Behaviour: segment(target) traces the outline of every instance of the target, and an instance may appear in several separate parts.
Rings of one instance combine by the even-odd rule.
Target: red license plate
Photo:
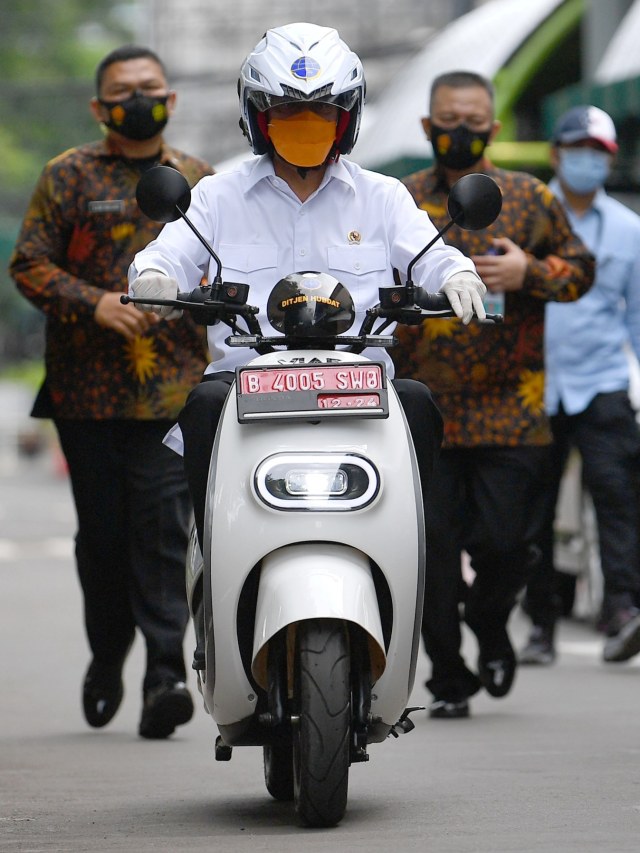
[[[319,408],[324,409],[363,409],[380,407],[380,398],[379,394],[368,394],[346,393],[337,395],[320,394],[317,399]]]
[[[389,412],[385,368],[381,362],[343,363],[337,364],[314,364],[258,367],[250,366],[236,368],[236,383],[238,419],[242,424],[258,420],[285,420],[345,417],[386,418]]]
[[[383,375],[381,366],[377,364],[365,364],[361,365],[326,365],[285,368],[246,368],[241,371],[239,392],[243,395],[306,392],[367,392],[383,389]]]

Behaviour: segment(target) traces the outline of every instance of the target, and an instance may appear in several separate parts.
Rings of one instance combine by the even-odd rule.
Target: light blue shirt
[[[592,205],[585,214],[578,216],[567,206],[559,183],[555,178],[549,185],[565,207],[572,228],[596,258],[595,280],[590,290],[576,302],[562,303],[549,302],[546,306],[545,332],[546,406],[550,414],[556,414],[561,403],[568,415],[583,412],[598,393],[627,390],[629,385],[628,346],[640,357],[640,216],[601,190],[597,192]]]

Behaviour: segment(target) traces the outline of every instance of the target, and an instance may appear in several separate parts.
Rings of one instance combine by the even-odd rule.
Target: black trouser
[[[164,680],[185,680],[183,641],[188,615],[185,591],[185,562],[191,507],[181,458],[161,443],[172,423],[168,421],[88,421],[55,420],[56,426],[68,465],[78,521],[76,540],[76,561],[84,598],[85,624],[90,647],[95,659],[106,664],[124,661],[138,625],[146,641],[147,659],[144,689],[149,689]]]
[[[236,376],[231,371],[205,374],[202,382],[192,390],[179,417],[179,423],[184,441],[184,463],[194,507],[195,518],[199,541],[203,543],[204,516],[209,463],[217,427],[230,386]],[[443,429],[442,418],[426,386],[414,380],[403,379],[393,381],[406,417],[415,447],[423,486],[429,482],[432,468],[442,440]]]
[[[461,657],[460,603],[465,602],[465,620],[476,635],[482,649],[496,656],[513,653],[505,627],[518,593],[526,583],[538,553],[534,543],[539,539],[541,490],[549,457],[548,447],[479,447],[442,450],[435,467],[426,500],[427,552],[427,570],[422,632],[426,650],[432,662],[432,676],[426,685],[437,698],[459,701],[477,692],[481,683]],[[468,553],[476,576],[468,589],[461,576],[461,553],[464,548]]]
[[[548,627],[552,625],[559,613],[553,554],[555,512],[561,480],[571,446],[578,448],[582,461],[583,481],[591,496],[596,513],[601,563],[608,611],[640,603],[640,561],[639,516],[640,432],[626,391],[598,394],[583,412],[569,416],[562,410],[551,418],[554,440],[552,470],[545,500],[545,525],[541,542],[542,560],[529,582],[526,601],[527,610],[534,624]]]

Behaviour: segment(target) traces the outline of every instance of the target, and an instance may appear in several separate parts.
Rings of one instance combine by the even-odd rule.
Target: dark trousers
[[[458,701],[474,694],[481,687],[478,678],[466,665],[461,653],[461,623],[460,606],[464,601],[464,618],[477,637],[481,648],[496,656],[512,653],[506,625],[518,593],[526,584],[538,552],[536,548],[541,523],[540,498],[549,456],[548,447],[480,447],[442,450],[433,473],[426,501],[427,569],[422,631],[425,648],[432,662],[432,677],[426,684],[435,697]],[[468,588],[461,575],[461,550],[468,552],[475,575],[472,585]]]
[[[562,409],[551,420],[554,437],[552,468],[545,499],[545,524],[541,541],[542,559],[527,587],[526,608],[534,624],[550,628],[559,614],[559,610],[553,554],[555,513],[561,479],[571,447],[577,447],[582,460],[583,481],[592,498],[596,514],[601,562],[608,611],[640,603],[640,549],[639,516],[640,432],[626,391],[598,394],[583,412],[568,416]]]
[[[162,439],[172,424],[168,421],[85,421],[55,420],[61,446],[67,461],[77,516],[76,561],[83,594],[86,631],[92,654],[96,660],[106,663],[123,662],[138,626],[146,640],[147,662],[143,688],[147,690],[165,680],[184,680],[186,675],[183,650],[183,640],[188,617],[185,589],[185,559],[191,513],[191,507],[182,462],[179,456],[162,444]]]
[[[205,374],[202,382],[192,390],[179,417],[179,423],[184,441],[184,463],[194,508],[195,519],[199,542],[203,543],[204,516],[209,463],[217,427],[230,386],[236,376],[231,371]],[[442,440],[443,430],[442,418],[426,386],[414,380],[404,379],[393,381],[406,417],[414,444],[424,492],[424,485],[429,483],[432,469]]]

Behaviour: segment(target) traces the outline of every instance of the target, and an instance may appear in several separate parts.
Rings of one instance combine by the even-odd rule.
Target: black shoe
[[[605,662],[625,662],[640,652],[640,610],[634,607],[617,610],[609,623],[608,630],[609,636],[604,646],[603,657]]]
[[[488,653],[481,649],[478,661],[478,675],[483,686],[492,697],[501,698],[507,695],[513,685],[517,667],[516,659],[513,650],[496,653]]]
[[[139,736],[150,739],[164,739],[170,736],[177,726],[185,724],[192,718],[194,709],[192,698],[184,682],[183,681],[164,683],[147,691],[145,695],[139,729]]]
[[[430,705],[428,711],[428,716],[433,719],[451,719],[468,718],[470,715],[470,708],[467,699],[456,701],[450,701],[442,699],[435,699]]]
[[[518,659],[518,664],[547,666],[554,663],[556,657],[556,653],[553,640],[553,630],[539,626],[534,626],[532,630],[527,644],[520,653]]]
[[[83,709],[85,718],[89,725],[96,728],[104,727],[112,720],[119,708],[124,694],[124,689],[122,679],[122,664],[102,664],[93,659],[84,678],[83,687]]]

